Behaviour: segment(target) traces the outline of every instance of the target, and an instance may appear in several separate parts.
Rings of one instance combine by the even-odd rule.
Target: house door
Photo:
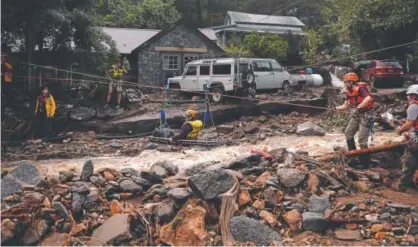
[[[181,74],[182,69],[181,64],[181,56],[180,54],[172,53],[163,53],[161,56],[161,62],[162,60],[161,67],[161,78],[164,86],[165,85],[167,84],[167,79],[173,77],[182,75]]]

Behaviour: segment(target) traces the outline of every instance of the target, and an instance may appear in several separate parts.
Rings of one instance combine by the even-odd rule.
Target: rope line
[[[297,70],[303,68],[319,65],[330,62],[333,62],[346,59],[351,57],[355,57],[367,54],[370,54],[382,51],[410,45],[418,42],[416,39],[415,41],[393,46],[374,50],[357,54],[346,56],[341,58],[333,59],[320,63],[312,64],[305,66],[296,67],[287,71]],[[328,110],[332,110],[332,108],[324,107],[311,106],[286,102],[275,102],[277,103],[285,105],[302,107],[316,109]],[[270,100],[260,100],[237,96],[231,95],[221,94],[222,97],[236,99],[253,101],[258,102],[273,102]],[[122,84],[154,89],[162,89],[158,86],[152,86],[147,84],[139,83],[134,83],[127,81],[122,81]],[[60,69],[53,69],[59,71],[68,72],[85,76],[107,80],[111,80],[107,77],[100,76],[77,72]],[[189,93],[192,92],[196,94],[204,95],[204,92],[183,90],[181,89],[170,88],[166,90],[172,91],[183,92]],[[50,67],[24,62],[18,62],[20,63],[36,67],[51,69]],[[95,83],[108,84],[108,83],[94,81]],[[81,81],[87,81],[86,79]]]

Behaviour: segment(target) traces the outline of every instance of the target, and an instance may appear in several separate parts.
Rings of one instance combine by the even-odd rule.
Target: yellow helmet
[[[187,117],[191,117],[195,118],[197,115],[197,111],[193,110],[188,110],[187,109],[186,114]]]

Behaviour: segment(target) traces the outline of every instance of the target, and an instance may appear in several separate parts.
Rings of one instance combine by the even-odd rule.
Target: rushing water
[[[139,170],[148,168],[157,161],[162,160],[170,160],[181,169],[185,169],[199,163],[213,161],[228,163],[240,155],[250,153],[252,149],[267,151],[284,147],[293,150],[297,150],[308,151],[310,156],[320,156],[326,154],[333,153],[333,146],[345,146],[345,136],[341,133],[336,134],[328,134],[324,136],[312,136],[306,137],[295,135],[291,135],[284,137],[271,137],[254,145],[246,143],[236,146],[219,147],[209,150],[204,151],[198,147],[177,152],[162,152],[154,150],[145,150],[139,155],[135,157],[118,156],[96,157],[92,158],[94,164],[96,169],[107,167],[118,169],[126,167],[131,167]],[[46,174],[57,175],[60,170],[73,169],[80,172],[86,159],[60,159],[40,161],[36,162],[40,169],[44,171]],[[375,144],[378,145],[390,141],[397,141],[392,133],[382,133],[380,132],[375,134]]]

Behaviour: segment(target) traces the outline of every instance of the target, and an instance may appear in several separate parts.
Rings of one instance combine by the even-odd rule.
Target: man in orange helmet
[[[172,136],[172,141],[182,140],[189,139],[197,139],[199,133],[203,126],[203,122],[202,121],[197,119],[197,111],[193,110],[187,110],[186,114],[185,115],[185,119],[186,121],[181,128],[180,133],[179,133],[173,137]]]
[[[373,113],[374,101],[371,94],[367,88],[367,84],[363,82],[359,82],[359,79],[356,73],[350,72],[344,76],[344,83],[345,83],[347,99],[343,105],[336,107],[336,109],[342,111],[348,109],[349,107],[353,108],[348,125],[345,131],[346,140],[349,151],[356,150],[356,146],[354,138],[355,135],[358,131],[358,140],[360,148],[363,149],[368,147],[368,140],[371,126],[373,123]],[[359,157],[359,161],[362,166],[366,168],[371,164],[370,155],[366,154]]]

